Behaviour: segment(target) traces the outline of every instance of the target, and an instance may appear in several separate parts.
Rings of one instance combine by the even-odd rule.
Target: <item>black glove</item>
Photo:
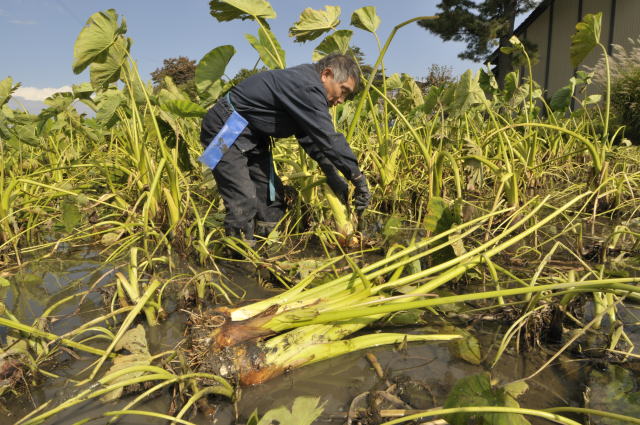
[[[339,176],[335,168],[332,166],[330,167],[322,167],[328,185],[339,200],[345,205],[347,205],[348,193],[348,185],[344,179]]]
[[[368,186],[366,178],[363,173],[358,175],[351,180],[355,187],[354,200],[354,206],[357,214],[360,215],[366,209],[369,204],[371,197]]]

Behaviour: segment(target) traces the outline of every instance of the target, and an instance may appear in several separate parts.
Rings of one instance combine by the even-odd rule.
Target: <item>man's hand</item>
[[[354,206],[357,214],[360,215],[366,209],[370,202],[371,196],[366,178],[363,173],[358,175],[351,180],[355,187],[354,200]]]
[[[327,183],[333,192],[340,201],[345,205],[347,205],[348,195],[348,185],[344,179],[340,177],[333,168],[332,172],[325,173],[326,177]]]

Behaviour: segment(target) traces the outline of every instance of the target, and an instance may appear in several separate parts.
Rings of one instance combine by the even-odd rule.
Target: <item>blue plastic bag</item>
[[[234,110],[229,118],[228,118],[219,132],[209,144],[198,160],[212,169],[214,169],[226,151],[234,144],[238,137],[247,126],[249,122]]]

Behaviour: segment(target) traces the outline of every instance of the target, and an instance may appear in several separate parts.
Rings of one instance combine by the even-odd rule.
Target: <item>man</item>
[[[348,196],[348,184],[338,175],[336,168],[355,186],[354,205],[357,212],[362,212],[368,205],[370,198],[367,180],[360,170],[355,156],[343,135],[335,131],[328,108],[344,102],[355,90],[359,82],[358,67],[352,59],[344,55],[332,54],[315,64],[305,64],[282,70],[265,71],[247,78],[233,88],[209,110],[203,120],[201,132],[201,142],[206,148],[201,161],[211,167],[226,209],[225,228],[227,235],[253,240],[256,221],[266,229],[272,228],[283,217],[285,210],[283,185],[274,172],[270,147],[270,137],[281,138],[295,135],[302,147],[321,167],[333,192],[346,204]]]

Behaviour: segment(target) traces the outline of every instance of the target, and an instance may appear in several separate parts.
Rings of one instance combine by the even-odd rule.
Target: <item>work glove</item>
[[[366,178],[364,174],[360,174],[351,180],[355,187],[354,197],[354,201],[353,201],[356,213],[360,216],[370,203],[371,196]]]
[[[323,166],[322,169],[326,177],[326,180],[328,185],[339,200],[345,205],[347,205],[348,193],[348,185],[344,179],[339,176],[335,168],[336,167],[330,166]]]

